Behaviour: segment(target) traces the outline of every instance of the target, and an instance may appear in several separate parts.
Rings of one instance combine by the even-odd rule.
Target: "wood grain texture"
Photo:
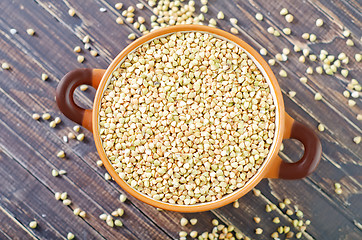
[[[225,225],[232,224],[240,231],[254,239],[268,239],[277,226],[270,221],[274,216],[279,216],[283,225],[287,225],[295,216],[290,217],[281,209],[269,213],[265,213],[265,204],[281,202],[286,196],[303,211],[306,219],[310,219],[312,223],[303,235],[303,239],[360,239],[362,235],[361,229],[355,226],[362,222],[361,184],[362,180],[361,170],[362,148],[352,142],[353,137],[362,135],[362,123],[355,118],[362,106],[360,98],[356,99],[356,107],[348,107],[347,100],[342,94],[353,77],[360,82],[361,64],[354,61],[354,54],[361,51],[361,3],[357,1],[279,1],[275,0],[265,1],[254,0],[242,1],[209,1],[209,12],[205,14],[206,22],[221,10],[225,13],[225,20],[217,20],[219,28],[229,31],[232,26],[228,20],[232,17],[238,18],[238,36],[257,49],[264,47],[268,50],[267,61],[286,47],[290,49],[296,44],[317,54],[323,49],[336,56],[344,51],[350,59],[350,64],[342,66],[350,71],[348,77],[313,74],[309,76],[304,72],[309,65],[315,67],[321,64],[307,60],[305,64],[298,63],[298,57],[302,54],[291,51],[287,62],[278,62],[272,68],[278,78],[283,92],[287,112],[294,118],[315,129],[320,122],[326,126],[326,131],[318,133],[323,147],[322,161],[316,172],[305,179],[296,181],[264,180],[257,187],[263,191],[259,198],[250,193],[239,200],[241,208],[235,209],[231,205],[208,212],[189,214],[160,211],[131,197],[122,205],[117,198],[123,191],[113,182],[104,180],[105,169],[97,167],[95,162],[99,159],[90,133],[82,129],[86,136],[84,143],[74,140],[64,143],[61,137],[72,131],[73,123],[63,117],[57,108],[54,99],[55,88],[62,76],[76,67],[105,68],[119,52],[131,42],[126,36],[133,32],[138,36],[143,35],[130,24],[118,25],[114,20],[122,14],[113,7],[117,0],[97,0],[84,2],[72,0],[55,1],[45,0],[26,1],[18,0],[3,0],[0,4],[3,13],[0,17],[0,62],[8,62],[11,66],[11,71],[0,71],[0,163],[0,178],[6,187],[1,189],[0,220],[3,224],[0,228],[0,239],[32,238],[45,239],[65,237],[68,231],[72,231],[80,239],[177,239],[179,230],[204,232],[212,229],[211,220],[215,218]],[[97,217],[103,212],[109,213],[119,206],[125,209],[124,228],[110,228]],[[63,122],[53,130],[47,121],[35,121],[30,117],[34,113],[50,112],[53,117],[61,116]],[[300,144],[289,142],[281,155],[286,161],[294,161],[301,156]],[[91,107],[94,91],[76,92],[76,101],[83,106]],[[73,203],[70,207],[64,206],[53,197],[55,191],[67,191]],[[270,26],[280,30],[287,26],[293,30],[291,35],[272,36],[265,30]],[[134,15],[146,17],[146,26],[150,27],[149,17],[154,14],[146,1],[141,0],[146,6],[142,11],[137,9]],[[82,38],[88,34],[91,39],[91,48],[98,51],[99,56],[94,57],[83,47]],[[196,226],[181,227],[179,221],[182,216],[189,218],[197,217],[199,221]],[[278,12],[286,6],[296,19],[288,24]],[[355,47],[347,47],[342,33],[343,29],[351,30]],[[81,55],[87,60],[82,64],[78,63],[73,48],[78,45],[82,47]],[[315,33],[318,39],[314,44],[300,37],[305,32]],[[82,219],[73,215],[72,211],[77,206],[87,212],[87,217]],[[50,175],[53,168],[67,170],[67,175],[55,178]],[[335,194],[333,185],[336,181],[342,183],[343,195]],[[32,230],[27,225],[33,218],[39,219],[39,229]],[[55,155],[62,148],[67,154],[67,160],[58,159]],[[289,75],[286,79],[278,76],[279,69],[285,69]],[[320,29],[314,25],[317,18],[322,18],[325,23]],[[33,37],[26,34],[26,28],[34,28],[37,33]],[[254,234],[255,227],[262,227],[265,233],[260,236]],[[70,17],[67,12],[70,7],[76,8],[76,17]],[[322,101],[316,102],[313,95],[319,91],[323,96]],[[264,14],[264,20],[260,22],[255,19],[256,12]],[[39,78],[44,71],[51,78],[45,82]],[[308,83],[303,85],[298,79],[303,76],[308,76]],[[125,0],[123,10],[137,2]],[[263,221],[257,225],[252,219],[258,215]],[[18,29],[18,34],[12,35],[8,32],[10,28]],[[298,94],[291,99],[287,93],[292,90]],[[200,1],[196,1],[196,13],[199,14]],[[98,11],[103,6],[107,12]]]

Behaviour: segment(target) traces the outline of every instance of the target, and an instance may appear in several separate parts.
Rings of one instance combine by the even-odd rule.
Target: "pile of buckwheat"
[[[275,123],[275,107],[268,83],[255,64],[241,48],[230,42],[218,38],[210,34],[197,32],[177,33],[159,38],[144,44],[128,55],[115,71],[101,101],[100,118],[100,135],[106,155],[121,178],[133,188],[157,200],[173,204],[187,205],[217,200],[244,186],[260,167],[267,156],[274,137]]]

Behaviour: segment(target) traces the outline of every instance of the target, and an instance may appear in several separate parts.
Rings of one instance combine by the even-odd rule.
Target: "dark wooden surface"
[[[89,1],[61,0],[57,1],[45,0],[26,1],[22,0],[1,0],[0,5],[0,63],[6,62],[10,64],[11,70],[0,70],[0,239],[65,239],[68,232],[74,233],[77,239],[178,239],[178,231],[212,232],[211,220],[215,218],[225,225],[232,225],[239,231],[253,239],[271,239],[270,235],[280,225],[288,225],[295,234],[299,231],[289,223],[295,216],[288,216],[285,209],[278,209],[269,213],[265,212],[265,204],[277,204],[287,197],[292,200],[291,210],[295,205],[304,212],[304,220],[310,219],[311,223],[303,234],[302,239],[362,239],[362,147],[353,142],[353,138],[362,135],[361,123],[356,116],[361,113],[361,98],[353,99],[358,103],[353,107],[349,107],[342,93],[353,78],[361,83],[361,63],[355,62],[354,55],[361,52],[361,2],[351,0],[331,1],[327,0],[285,1],[274,0],[224,1],[210,0],[206,19],[215,18],[218,11],[222,10],[225,15],[225,20],[217,20],[219,28],[229,31],[231,26],[229,20],[232,16],[238,19],[238,36],[257,49],[265,47],[269,52],[265,59],[270,59],[286,47],[292,49],[294,44],[310,48],[317,56],[322,48],[335,56],[344,51],[351,61],[343,67],[349,70],[349,75],[345,78],[339,74],[332,76],[315,74],[305,75],[307,66],[315,67],[319,64],[308,61],[303,64],[298,62],[299,53],[291,52],[287,62],[279,62],[272,68],[279,80],[284,96],[286,110],[292,117],[316,130],[323,145],[322,160],[317,170],[305,179],[293,181],[264,179],[257,187],[263,193],[258,198],[251,193],[239,199],[240,207],[236,209],[231,205],[208,212],[188,214],[160,211],[131,197],[123,204],[118,199],[123,190],[115,183],[104,179],[105,169],[95,165],[98,158],[91,133],[84,129],[80,130],[86,135],[84,143],[74,140],[64,143],[61,138],[73,129],[74,124],[60,113],[54,100],[55,89],[62,76],[78,67],[105,68],[118,53],[131,42],[126,36],[132,32],[142,36],[131,24],[117,25],[115,19],[122,13],[114,8],[115,0],[97,0]],[[98,216],[103,213],[109,213],[120,207],[125,210],[122,228],[110,228]],[[85,48],[79,55],[84,55],[86,59],[83,64],[78,63],[73,48],[78,45],[82,46],[82,38],[87,34],[92,38],[91,47],[99,52],[99,56],[93,58]],[[287,162],[298,159],[302,155],[301,145],[291,140],[285,142],[285,148],[281,155]],[[54,129],[49,127],[49,121],[31,119],[32,114],[49,112],[53,118],[59,116],[64,121]],[[77,103],[90,107],[95,92],[90,89],[85,92],[76,91]],[[293,30],[291,35],[273,36],[265,31],[270,25],[280,30],[288,26]],[[69,207],[54,199],[54,193],[66,191],[73,202]],[[180,217],[197,217],[198,223],[194,226],[180,227]],[[279,13],[284,6],[295,16],[294,23],[287,23]],[[136,9],[136,16],[145,16],[146,26],[150,26],[151,7],[145,7],[143,11]],[[355,47],[347,47],[342,32],[346,28],[351,30]],[[318,40],[313,43],[300,38],[304,32],[316,33]],[[72,214],[76,206],[87,212],[87,217],[83,219]],[[67,174],[56,178],[51,175],[51,169],[65,169]],[[343,192],[340,196],[333,191],[335,182],[341,183]],[[66,160],[57,158],[56,154],[62,148],[67,154]],[[286,79],[278,76],[279,69],[285,69],[289,75]],[[69,7],[76,8],[77,17],[69,17],[68,12]],[[324,26],[319,28],[314,25],[317,18],[324,19]],[[36,229],[29,228],[28,223],[34,219],[39,223]],[[264,20],[260,22],[254,18],[256,12],[264,14]],[[314,95],[318,91],[324,96],[321,101],[314,101]],[[123,0],[123,9],[138,2]],[[317,127],[320,122],[326,126],[325,132],[318,132]],[[40,77],[43,72],[49,74],[49,80],[43,82]],[[37,33],[30,37],[25,31],[32,27]],[[264,231],[262,235],[255,235],[254,230],[260,226]],[[303,76],[308,77],[308,84],[302,84],[298,79]],[[277,216],[281,219],[281,224],[274,224],[271,220]],[[288,91],[296,91],[297,95],[291,99],[288,95]],[[261,221],[258,225],[252,220],[257,215]],[[8,31],[13,27],[19,32],[13,35]],[[196,12],[199,13],[200,2],[196,1]],[[107,8],[107,12],[100,12],[101,7]]]

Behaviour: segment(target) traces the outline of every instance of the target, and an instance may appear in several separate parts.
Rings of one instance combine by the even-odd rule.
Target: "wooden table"
[[[352,107],[348,106],[348,99],[342,95],[353,78],[361,83],[361,64],[354,59],[354,55],[361,52],[361,2],[352,0],[330,1],[326,0],[286,1],[271,0],[267,1],[218,1],[210,0],[206,21],[213,17],[218,21],[217,27],[229,31],[232,26],[228,20],[232,17],[238,18],[238,36],[257,49],[264,47],[268,50],[267,61],[285,48],[292,49],[286,62],[278,61],[272,68],[279,80],[283,93],[287,112],[294,118],[315,130],[321,140],[323,149],[322,159],[316,171],[307,178],[293,181],[264,179],[257,187],[263,193],[257,197],[251,192],[239,200],[240,208],[234,208],[232,204],[212,211],[192,214],[185,214],[158,210],[131,197],[124,203],[119,202],[119,195],[124,191],[114,182],[105,180],[106,169],[95,164],[99,158],[90,132],[81,128],[86,137],[83,142],[71,139],[66,144],[62,137],[72,131],[74,124],[60,113],[54,99],[56,85],[66,73],[76,68],[105,68],[118,53],[132,41],[126,37],[131,33],[141,36],[140,32],[128,23],[119,26],[115,21],[122,13],[113,7],[118,0],[100,0],[86,1],[64,0],[55,1],[47,0],[2,0],[0,4],[0,63],[8,62],[11,70],[0,70],[0,77],[0,239],[65,239],[68,232],[74,233],[77,239],[177,239],[179,231],[212,232],[211,219],[218,219],[221,224],[235,226],[236,230],[253,239],[269,239],[278,226],[289,226],[295,234],[300,231],[289,222],[299,217],[286,215],[286,209],[299,208],[304,214],[303,219],[312,221],[302,235],[302,239],[362,239],[362,167],[362,147],[353,142],[353,138],[362,135],[361,122],[356,115],[361,113],[361,98],[353,99],[357,104]],[[303,54],[292,51],[295,44],[308,49],[318,56],[322,48],[337,57],[339,53],[345,52],[349,59],[348,65],[343,64],[333,76],[318,73],[306,74],[307,67],[321,65],[321,61],[300,63],[297,59]],[[121,219],[125,226],[111,228],[98,218],[101,213],[110,213],[117,208],[124,208],[125,214]],[[285,149],[279,154],[287,161],[299,159],[303,153],[301,144],[296,141],[290,140],[284,142]],[[32,119],[32,113],[50,113],[53,119],[60,116],[63,122],[54,128],[49,127],[49,121]],[[82,106],[91,107],[94,90],[89,88],[86,92],[76,91],[77,102]],[[151,9],[144,0],[139,0],[147,5],[143,10],[136,9],[135,14],[146,18],[146,27],[150,26]],[[276,37],[266,31],[271,26],[281,31],[284,27],[290,27],[293,34]],[[91,39],[91,48],[97,50],[100,56],[94,57],[83,47],[82,38],[88,34]],[[56,192],[66,192],[73,203],[67,207],[53,197]],[[279,13],[284,6],[294,15],[294,21],[288,24]],[[180,224],[181,217],[191,218],[196,217],[199,222],[194,226],[188,225],[183,228]],[[346,46],[346,37],[342,36],[343,29],[350,29],[354,47]],[[314,33],[318,37],[314,43],[300,37],[305,32]],[[72,213],[77,206],[88,214],[84,219]],[[52,169],[67,170],[67,175],[52,177]],[[292,201],[284,210],[277,204],[287,198]],[[66,152],[66,160],[57,158],[56,154],[61,149]],[[265,212],[266,204],[276,204],[277,210]],[[335,194],[335,183],[341,183],[342,195]],[[225,13],[225,20],[219,20],[215,17],[220,9]],[[33,219],[39,223],[37,229],[31,229],[28,225]],[[137,3],[129,0],[123,0],[124,9]],[[315,25],[316,18],[324,19],[324,24],[321,28]],[[73,47],[80,45],[83,50],[80,54],[73,53]],[[76,9],[76,16],[72,17],[67,14],[70,7]],[[339,73],[342,68],[350,70],[348,76],[344,77]],[[254,16],[259,11],[265,18],[258,22]],[[284,68],[288,75],[285,79],[277,74]],[[86,56],[83,64],[77,62],[77,55]],[[318,91],[323,97],[321,101],[315,101],[314,96]],[[27,28],[35,29],[35,35],[31,36],[26,33]],[[254,230],[259,227],[263,229],[263,234],[257,236]],[[325,125],[324,132],[318,132],[317,127],[321,123]],[[41,80],[41,73],[46,73],[50,78],[46,81]],[[300,83],[301,76],[307,76],[307,84]],[[200,14],[200,1],[196,2],[196,13]],[[272,222],[274,217],[280,217],[279,225]],[[254,223],[253,217],[260,217],[261,223]],[[290,91],[296,91],[294,98],[289,95]],[[17,30],[16,34],[9,33],[12,28]],[[280,234],[282,240],[286,234]]]

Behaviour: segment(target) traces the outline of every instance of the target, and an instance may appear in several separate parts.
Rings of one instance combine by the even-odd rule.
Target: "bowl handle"
[[[79,86],[84,84],[89,85],[97,89],[102,78],[106,70],[100,69],[85,69],[77,69],[70,72],[65,75],[61,80],[57,87],[56,92],[56,101],[58,106],[60,110],[65,116],[89,130],[92,131],[92,109],[84,109],[75,104],[73,96],[75,89]]]
[[[322,147],[319,139],[315,133],[312,129],[296,121],[292,118],[285,112],[286,117],[285,122],[285,130],[284,134],[283,139],[287,139],[290,138],[299,140],[304,146],[304,153],[302,157],[299,161],[293,163],[289,163],[285,162],[278,156],[272,161],[271,166],[269,171],[266,175],[266,178],[296,179],[304,178],[314,171],[319,163],[321,159]]]

